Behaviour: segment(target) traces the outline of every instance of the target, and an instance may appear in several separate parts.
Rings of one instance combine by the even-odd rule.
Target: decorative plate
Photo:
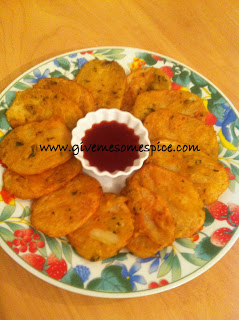
[[[5,116],[6,111],[13,101],[17,91],[24,90],[30,87],[42,78],[51,77],[64,77],[73,80],[81,67],[88,61],[92,59],[104,59],[115,60],[124,67],[127,74],[133,69],[145,66],[153,66],[161,69],[171,77],[174,90],[188,90],[200,96],[209,112],[205,122],[213,124],[216,131],[219,145],[219,161],[222,162],[228,172],[230,182],[229,186],[210,211],[206,207],[206,220],[202,229],[191,238],[179,239],[174,242],[173,246],[163,249],[152,258],[140,259],[123,250],[116,256],[99,262],[89,262],[80,257],[65,238],[51,238],[34,229],[30,224],[31,202],[17,199],[2,189],[2,179],[0,183],[0,243],[3,249],[19,264],[33,274],[49,283],[73,292],[91,296],[117,298],[134,297],[153,294],[168,290],[192,280],[210,268],[232,247],[239,235],[239,153],[238,149],[239,141],[239,124],[238,113],[231,103],[220,90],[204,77],[190,68],[170,58],[151,52],[139,49],[115,47],[102,47],[82,50],[64,54],[46,61],[27,71],[6,88],[0,97],[0,142],[11,128],[10,128]],[[4,171],[4,165],[0,165],[0,177]]]

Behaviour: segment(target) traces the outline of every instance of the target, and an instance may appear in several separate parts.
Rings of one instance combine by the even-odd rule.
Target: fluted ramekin
[[[119,192],[124,185],[126,178],[133,174],[137,170],[142,167],[143,163],[147,158],[150,152],[145,151],[139,152],[139,158],[134,161],[133,165],[128,167],[123,171],[115,171],[111,173],[107,171],[100,171],[96,166],[91,166],[88,160],[84,158],[83,151],[81,151],[80,145],[85,134],[86,130],[91,129],[94,124],[98,124],[104,121],[110,122],[111,121],[117,121],[118,123],[122,123],[126,125],[130,128],[134,130],[135,135],[139,136],[139,145],[144,145],[142,146],[151,145],[148,136],[148,131],[143,125],[141,121],[128,112],[123,111],[116,109],[100,109],[95,112],[91,112],[87,114],[83,119],[78,120],[77,125],[72,132],[72,138],[71,143],[72,147],[79,146],[77,150],[79,154],[75,154],[76,158],[82,162],[83,172],[97,179],[101,184],[103,188],[104,192]],[[97,151],[96,154],[97,157]]]

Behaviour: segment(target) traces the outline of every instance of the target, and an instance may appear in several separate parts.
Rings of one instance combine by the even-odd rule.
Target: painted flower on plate
[[[27,78],[24,79],[25,82],[33,84],[37,83],[40,80],[46,78],[48,78],[50,74],[50,71],[48,67],[42,74],[39,69],[35,69],[33,72],[33,73],[35,77]]]
[[[129,280],[133,289],[133,291],[136,291],[136,287],[135,282],[138,283],[146,285],[144,284],[148,284],[147,283],[144,277],[140,275],[136,275],[136,274],[141,268],[141,267],[140,263],[136,263],[130,268],[129,272],[127,269],[125,265],[120,264],[118,264],[122,266],[122,273],[123,277],[124,277],[128,280]]]
[[[156,256],[148,258],[142,259],[137,259],[137,262],[142,263],[147,263],[151,261],[153,262],[150,264],[149,271],[150,274],[157,271],[159,266],[161,256],[160,255],[160,251],[159,251],[154,255]]]
[[[90,269],[88,267],[81,265],[77,265],[74,269],[74,270],[77,274],[82,280],[84,282],[88,280],[90,275]]]

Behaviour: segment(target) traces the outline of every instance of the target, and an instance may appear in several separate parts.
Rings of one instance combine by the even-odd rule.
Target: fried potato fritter
[[[43,89],[50,89],[56,92],[63,94],[68,98],[78,104],[83,113],[83,115],[85,115],[89,112],[96,111],[96,108],[92,94],[88,90],[77,83],[75,82],[77,81],[62,78],[58,78],[52,77],[54,78],[47,78],[41,79],[38,83],[34,85],[34,88]]]
[[[4,189],[18,198],[23,199],[35,199],[54,191],[62,187],[69,181],[82,172],[82,167],[81,162],[74,157],[66,162],[52,169],[47,170],[41,174],[33,175],[21,175],[14,172],[8,169],[4,171],[3,177]]]
[[[125,89],[126,81],[126,77],[124,69],[115,61],[99,60],[91,60],[82,67],[79,72],[75,80],[82,86],[90,91],[93,96],[97,109],[102,108],[106,108],[108,109],[113,108],[120,109]]]
[[[7,110],[6,115],[8,121],[11,127],[15,128],[28,123],[50,119],[52,116],[56,116],[63,120],[69,129],[71,130],[75,127],[78,120],[83,117],[83,113],[79,105],[74,102],[61,93],[48,89],[30,88],[21,92],[17,92],[16,97],[9,109]]]
[[[108,258],[116,255],[119,250],[124,247],[133,233],[133,219],[132,214],[126,204],[127,198],[117,195],[109,193],[105,193],[101,199],[100,205],[96,213],[83,225],[75,231],[67,235],[70,242],[81,256],[90,261],[96,261]]]
[[[145,118],[144,125],[148,131],[150,140],[163,139],[173,140],[178,141],[181,143],[193,145],[196,147],[198,145],[199,149],[206,153],[208,155],[217,160],[218,155],[219,147],[217,140],[216,133],[213,128],[213,127],[205,124],[201,121],[197,119],[184,115],[170,111],[166,109],[162,109],[151,113]]]
[[[35,122],[24,125],[11,130],[9,134],[5,136],[0,145],[0,160],[11,170],[22,175],[28,175],[39,174],[47,170],[58,166],[69,160],[72,156],[71,148],[69,148],[71,143],[71,134],[64,123],[59,118],[52,118],[52,119],[39,122]],[[40,147],[45,146],[46,148],[49,144],[56,147],[58,145],[66,147],[65,151],[61,150],[58,147],[57,151],[51,151],[50,149],[42,151]]]
[[[126,246],[134,255],[143,259],[151,257],[154,257],[155,255],[159,250],[159,246],[148,237],[145,233],[140,232],[138,233],[134,233],[133,237],[129,240]]]
[[[128,243],[127,248],[136,255],[142,258],[150,257],[160,250],[167,246],[172,244],[175,238],[174,236],[175,232],[175,222],[171,212],[163,199],[157,194],[139,185],[138,181],[132,179],[122,191],[128,198],[128,204],[131,210],[134,214],[134,225],[135,229],[132,237]],[[144,239],[145,243],[140,243],[139,239]]]
[[[143,121],[147,115],[162,108],[165,108],[171,111],[176,112],[190,116],[203,121],[205,120],[207,113],[203,103],[202,99],[196,95],[190,92],[178,90],[164,90],[160,91],[154,91],[144,92],[139,94],[132,109],[132,114],[136,117]]]
[[[33,227],[51,237],[57,237],[64,236],[77,229],[87,221],[90,217],[98,208],[102,194],[102,189],[98,181],[89,176],[83,175],[79,175],[70,181],[63,187],[34,201],[32,207],[31,223]]]
[[[134,187],[135,183],[161,196],[166,203],[174,218],[176,225],[175,234],[175,238],[180,238],[189,237],[199,230],[199,228],[203,225],[205,218],[205,213],[203,209],[203,203],[194,187],[194,185],[183,176],[179,174],[166,169],[151,163],[150,164],[146,164],[131,177],[132,178],[127,179],[127,187],[130,188],[130,186]]]
[[[159,142],[156,140],[151,143],[155,146],[158,145],[159,147],[171,145],[171,152],[167,151],[163,152],[161,151],[155,152],[149,156],[146,162],[151,162],[175,172],[178,172],[192,182],[194,185],[205,205],[215,202],[218,198],[227,188],[229,183],[228,175],[222,164],[218,161],[210,157],[201,151],[197,152],[192,150],[182,151],[177,151],[177,146],[181,144],[175,141],[163,140]]]
[[[124,97],[122,105],[122,110],[130,112],[134,104],[136,99],[139,94],[146,91],[157,90],[171,90],[171,80],[168,75],[161,70],[153,67],[147,67],[143,68],[137,69],[131,72],[127,77],[126,88]]]

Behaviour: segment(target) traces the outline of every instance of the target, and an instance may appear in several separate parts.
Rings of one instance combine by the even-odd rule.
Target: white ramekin
[[[78,120],[77,125],[72,132],[72,138],[71,143],[72,147],[78,144],[79,148],[79,153],[74,156],[81,161],[84,173],[89,175],[93,177],[98,180],[101,184],[104,192],[111,192],[118,193],[122,188],[125,184],[125,180],[137,170],[142,167],[143,163],[147,158],[149,154],[147,151],[139,152],[139,158],[135,160],[132,166],[128,167],[123,171],[116,171],[112,173],[105,171],[99,171],[98,168],[90,165],[88,160],[83,157],[83,150],[82,152],[80,146],[82,139],[85,135],[85,131],[91,128],[95,124],[100,123],[103,121],[116,121],[119,123],[123,123],[134,130],[135,134],[139,136],[139,145],[150,145],[147,129],[143,126],[142,122],[131,114],[127,112],[116,109],[100,109],[95,112],[90,112],[82,119]]]

